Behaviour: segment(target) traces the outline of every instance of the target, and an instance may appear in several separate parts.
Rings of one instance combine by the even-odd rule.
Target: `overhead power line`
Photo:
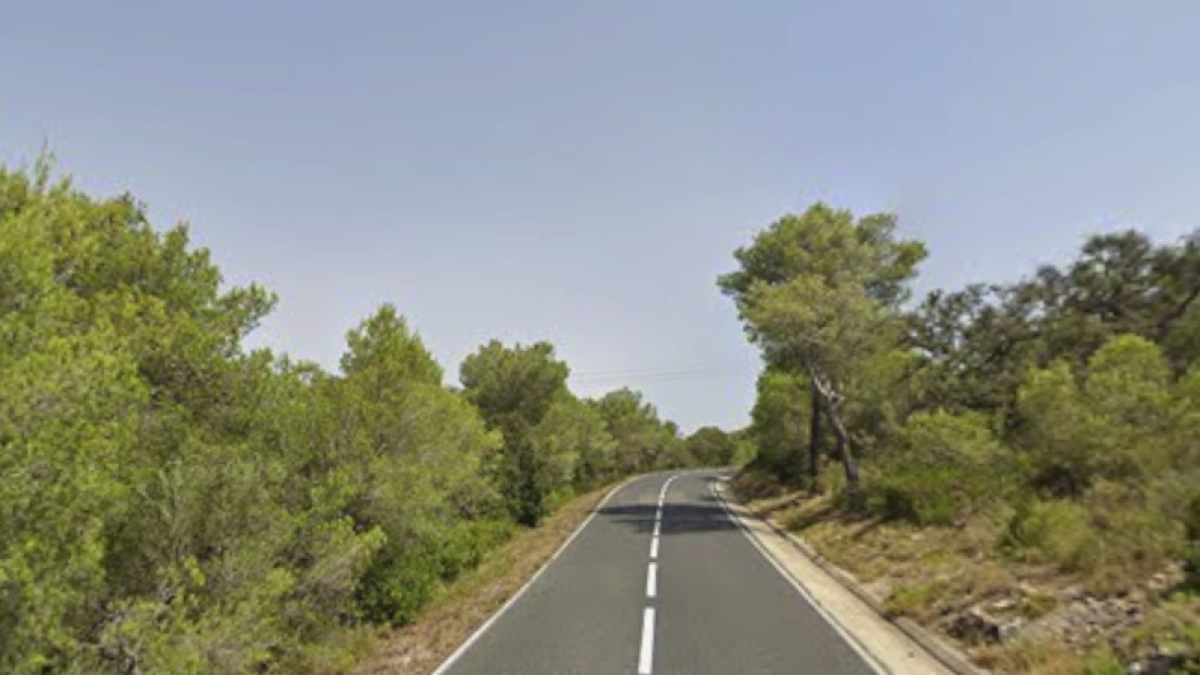
[[[647,383],[730,377],[744,375],[754,372],[761,366],[757,360],[737,359],[735,360],[714,361],[666,367],[604,370],[600,371],[585,371],[573,374],[571,379],[580,384],[597,384],[623,382]]]

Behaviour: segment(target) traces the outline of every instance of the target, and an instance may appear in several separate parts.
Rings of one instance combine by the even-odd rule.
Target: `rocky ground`
[[[936,629],[968,646],[1010,644],[1021,640],[1059,643],[1084,651],[1102,644],[1114,645],[1129,657],[1128,672],[1148,674],[1169,673],[1173,667],[1181,667],[1190,655],[1167,644],[1144,644],[1137,634],[1146,626],[1147,619],[1184,580],[1183,566],[1175,566],[1110,597],[1097,598],[1078,584],[1068,584],[1056,589],[1020,584],[1009,593],[944,617],[935,624]]]

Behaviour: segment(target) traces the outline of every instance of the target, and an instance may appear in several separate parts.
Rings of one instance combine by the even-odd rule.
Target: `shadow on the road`
[[[714,498],[706,497],[699,503],[676,504],[666,503],[661,531],[663,537],[686,534],[736,530],[737,526],[728,517],[722,506]],[[599,516],[610,522],[628,527],[639,533],[649,533],[653,530],[655,515],[657,508],[655,504],[608,506],[599,510]]]

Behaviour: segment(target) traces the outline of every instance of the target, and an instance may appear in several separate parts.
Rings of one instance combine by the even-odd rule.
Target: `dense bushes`
[[[0,671],[17,675],[55,673],[264,673],[343,668],[334,640],[346,627],[365,622],[401,623],[411,620],[442,584],[474,566],[515,528],[512,516],[529,523],[566,494],[657,464],[676,433],[639,400],[621,423],[604,402],[579,402],[565,388],[565,365],[553,361],[549,346],[534,348],[532,372],[551,364],[548,379],[498,367],[487,391],[516,391],[514,401],[493,405],[469,364],[464,366],[465,395],[444,387],[442,370],[396,310],[386,305],[347,335],[347,349],[336,374],[265,351],[246,351],[242,340],[270,310],[275,299],[260,287],[227,288],[205,250],[191,248],[186,228],[156,231],[133,198],[96,200],[51,177],[44,164],[28,172],[0,171],[0,588]],[[621,461],[616,448],[635,427],[653,440],[637,445],[638,462]]]
[[[918,524],[946,525],[1000,500],[1014,478],[1015,462],[1003,449],[983,417],[977,414],[951,414],[939,411],[932,413],[917,413],[911,416],[897,437],[895,447],[878,462],[878,477],[869,488],[876,497],[876,505],[886,516],[906,519]]]
[[[1081,378],[1066,362],[1056,362],[1049,369],[1032,371],[1018,394],[1018,411],[1025,428],[1018,440],[1027,448],[1035,485],[1051,493],[1070,496],[1082,494],[1097,478],[1133,480],[1161,473],[1171,465],[1170,434],[1176,419],[1170,372],[1157,346],[1137,336],[1118,336],[1102,346],[1090,359]]]

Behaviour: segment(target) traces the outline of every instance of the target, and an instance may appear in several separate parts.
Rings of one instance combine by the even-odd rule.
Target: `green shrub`
[[[377,558],[362,579],[358,595],[358,605],[364,619],[376,623],[382,623],[398,626],[407,624],[416,618],[418,611],[433,597],[438,578],[438,560],[423,550],[401,557]]]
[[[1133,487],[1101,480],[1079,500],[1028,501],[1019,505],[1009,524],[1003,544],[1018,557],[1031,562],[1052,564],[1064,571],[1087,574],[1094,586],[1101,590],[1110,590],[1159,571],[1183,552],[1182,528],[1149,497]]]
[[[375,560],[364,576],[359,591],[358,601],[365,618],[371,621],[399,626],[412,622],[422,609],[435,595],[443,584],[478,566],[486,554],[510,538],[516,526],[510,520],[494,519],[462,522],[430,537],[411,542],[405,547],[387,547]]]
[[[1010,521],[1004,540],[1005,546],[1021,558],[1031,562],[1052,564],[1066,571],[1090,571],[1099,563],[1100,540],[1090,521],[1086,510],[1078,504],[1070,501],[1055,500],[1051,501],[1032,501],[1021,504]]]
[[[1121,579],[1143,578],[1158,572],[1172,561],[1180,559],[1185,554],[1186,540],[1184,527],[1167,512],[1167,506],[1155,485],[1144,488],[1111,481],[1100,481],[1081,500],[1102,543],[1098,564],[1107,570],[1107,576],[1120,583]]]
[[[925,469],[921,470],[901,470],[883,479],[875,489],[877,497],[869,501],[870,508],[888,518],[905,520],[918,525],[949,525],[955,521],[960,512],[960,501],[954,490],[962,477],[960,471],[952,470]]]
[[[1050,614],[1058,608],[1059,604],[1058,600],[1054,595],[1039,593],[1036,593],[1022,598],[1018,604],[1018,610],[1023,617],[1030,620],[1034,620]]]
[[[451,581],[481,564],[487,553],[501,545],[510,538],[515,530],[515,523],[505,518],[464,522],[452,531],[446,534],[440,545],[439,577],[444,581]]]
[[[885,517],[905,520],[921,525],[947,525],[993,503],[1002,497],[1015,471],[1015,465],[1006,451],[1002,448],[982,416],[973,414],[953,414],[938,412],[912,415],[903,429],[894,452],[886,456],[872,487],[868,505]]]
[[[1062,360],[1045,369],[1032,371],[1018,392],[1018,415],[1021,421],[1020,437],[1033,472],[1034,487],[1059,497],[1082,496],[1098,479],[1133,483],[1163,472],[1174,453],[1170,430],[1177,423],[1169,372],[1159,347],[1137,336],[1122,335],[1109,340],[1090,359],[1085,370],[1073,369]]]
[[[886,611],[891,616],[919,616],[931,603],[935,597],[935,585],[931,583],[912,585],[901,585],[896,587],[886,602]]]
[[[1109,646],[1105,646],[1089,655],[1084,667],[1084,675],[1125,675],[1127,671],[1121,661]]]

